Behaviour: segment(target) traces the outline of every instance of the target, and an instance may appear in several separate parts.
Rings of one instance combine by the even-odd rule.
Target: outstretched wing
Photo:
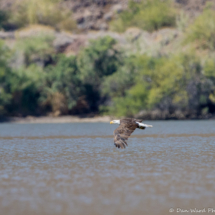
[[[127,144],[126,140],[119,135],[117,133],[114,137],[114,145],[118,148],[126,148]]]
[[[114,132],[114,145],[119,148],[125,148],[127,146],[127,142],[126,142],[131,134],[138,126],[138,124],[133,120],[128,122],[129,121],[124,122],[122,121],[120,125]]]

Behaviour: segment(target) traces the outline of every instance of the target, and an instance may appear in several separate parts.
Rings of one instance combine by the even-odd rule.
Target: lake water
[[[122,215],[159,214],[163,215],[174,214],[191,214],[191,209],[206,210],[205,215],[212,207],[215,215],[215,121],[210,121],[156,121],[144,122],[155,126],[144,130],[136,130],[128,141],[128,147],[124,150],[115,148],[113,144],[113,130],[118,126],[105,123],[79,123],[57,124],[0,124],[0,215],[80,215],[84,214],[91,215]],[[174,209],[174,213],[168,211]]]

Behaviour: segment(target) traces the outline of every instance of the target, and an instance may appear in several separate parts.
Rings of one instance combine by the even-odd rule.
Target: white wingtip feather
[[[138,123],[140,127],[154,127],[152,125],[148,125],[143,123]]]

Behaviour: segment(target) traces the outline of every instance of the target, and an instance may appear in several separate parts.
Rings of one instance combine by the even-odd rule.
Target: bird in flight
[[[118,148],[126,148],[127,144],[128,145],[126,141],[127,141],[132,132],[137,128],[141,129],[145,129],[147,127],[154,127],[151,125],[143,124],[141,119],[137,119],[125,118],[127,119],[115,120],[111,121],[110,124],[119,124],[119,126],[118,128],[114,130],[114,145]]]

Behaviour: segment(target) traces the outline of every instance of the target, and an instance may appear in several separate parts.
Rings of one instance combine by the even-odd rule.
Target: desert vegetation
[[[130,1],[128,5],[128,9],[119,14],[119,17],[111,23],[111,29],[115,31],[123,32],[128,27],[134,26],[151,32],[159,29],[163,27],[174,27],[176,23],[176,11],[174,7],[173,6],[172,1],[166,0],[162,1],[158,0],[150,0],[148,1],[139,1],[141,2],[137,3],[134,1]]]

